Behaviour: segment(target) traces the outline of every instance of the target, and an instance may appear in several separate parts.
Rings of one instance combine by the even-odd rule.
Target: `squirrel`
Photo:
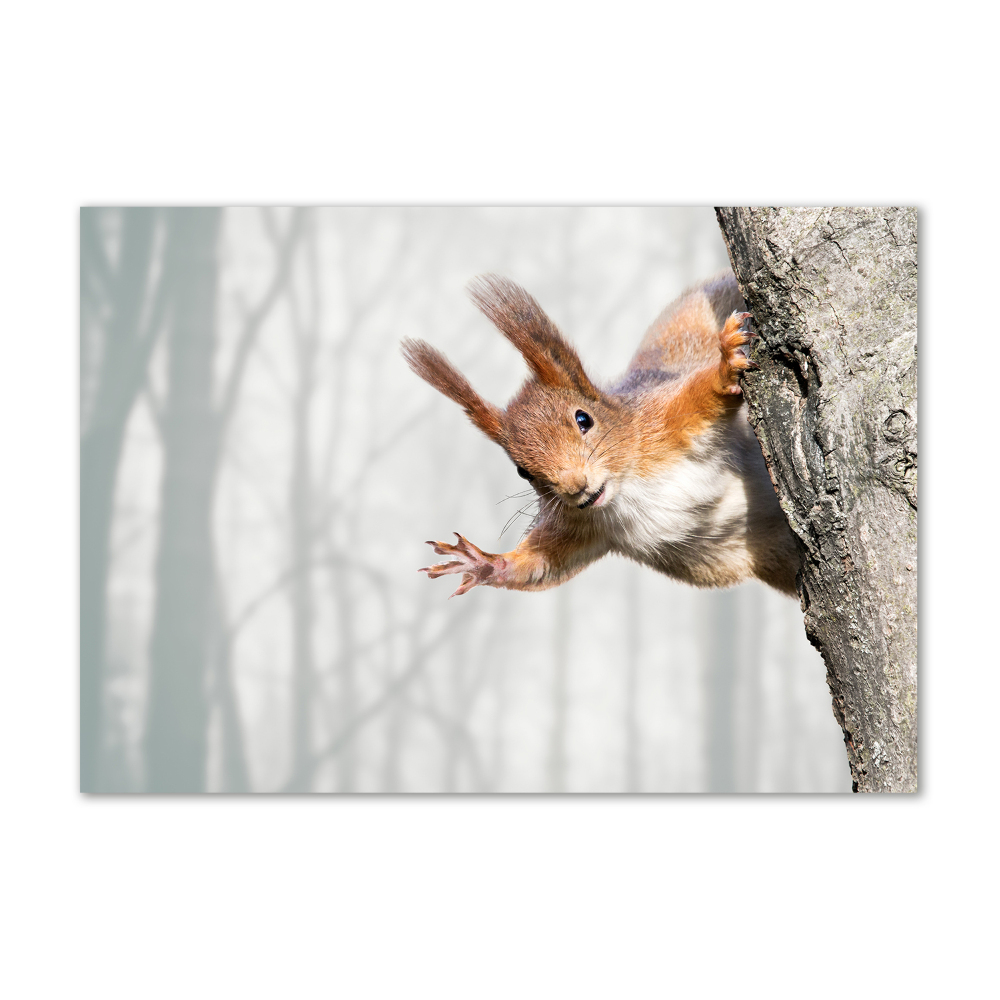
[[[401,350],[414,373],[464,408],[474,425],[505,450],[519,473],[536,491],[540,507],[525,537],[513,550],[500,554],[485,552],[456,532],[457,544],[429,541],[435,552],[454,559],[420,569],[432,579],[448,574],[463,574],[454,597],[480,585],[535,592],[561,584],[607,553],[618,553],[682,582],[701,587],[726,587],[754,577],[783,593],[794,596],[801,555],[778,501],[759,445],[746,417],[739,373],[756,367],[740,349],[752,339],[744,324],[751,318],[732,272],[724,272],[682,293],[650,326],[623,376],[603,389],[589,378],[575,350],[527,291],[508,279],[484,274],[469,284],[471,299],[523,356],[532,374],[504,410],[482,398],[446,357],[424,341],[404,339]]]

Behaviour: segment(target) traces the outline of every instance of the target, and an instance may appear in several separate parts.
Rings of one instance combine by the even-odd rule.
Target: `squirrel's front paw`
[[[747,358],[741,348],[750,342],[751,336],[744,328],[744,322],[752,316],[749,312],[739,313],[735,312],[728,318],[720,336],[720,348],[722,357],[719,368],[720,390],[723,394],[738,394],[742,391],[738,380],[740,372],[746,370],[757,370],[758,366]]]
[[[437,554],[457,557],[457,561],[448,562],[422,568],[418,571],[427,573],[430,580],[451,573],[463,573],[461,586],[450,596],[458,596],[480,584],[487,584],[501,566],[502,556],[485,553],[456,532],[458,543],[454,545],[438,541],[427,541]]]

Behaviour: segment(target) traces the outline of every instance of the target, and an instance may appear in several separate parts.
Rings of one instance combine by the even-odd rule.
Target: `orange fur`
[[[465,377],[454,368],[440,352],[424,342],[406,339],[402,343],[402,352],[413,371],[430,384],[463,407],[475,425],[496,442],[500,442],[502,431],[502,410],[481,398]]]
[[[697,369],[688,376],[677,391],[648,408],[648,416],[655,414],[643,436],[642,454],[646,461],[639,466],[640,474],[648,474],[672,457],[687,450],[693,440],[726,413],[740,408],[742,404],[739,376],[751,363],[738,349],[750,341],[742,331],[742,325],[749,313],[734,314],[727,319],[722,332],[709,333],[706,326],[686,326],[694,338],[709,340],[719,352],[719,363]],[[696,300],[697,312],[701,314],[703,302]],[[690,309],[681,319],[688,319],[696,310]],[[705,323],[705,316],[697,315],[698,322]]]
[[[471,284],[473,301],[523,355],[533,374],[504,411],[482,399],[445,357],[423,342],[405,341],[403,352],[414,372],[464,407],[473,422],[502,447],[530,478],[540,498],[540,511],[529,533],[515,549],[501,554],[483,552],[458,534],[458,543],[430,542],[436,553],[454,558],[423,569],[432,578],[461,572],[460,595],[477,585],[536,591],[560,584],[609,551],[618,551],[679,579],[702,586],[725,586],[753,575],[785,592],[793,593],[798,551],[774,495],[759,450],[746,425],[734,420],[743,403],[739,378],[752,365],[740,349],[749,342],[742,326],[749,317],[733,276],[727,272],[687,291],[652,324],[624,376],[609,389],[600,389],[589,379],[577,354],[531,296],[508,280],[488,275]]]
[[[522,354],[535,376],[542,384],[551,388],[570,388],[590,397],[596,397],[597,391],[587,376],[577,354],[531,296],[513,282],[494,275],[484,275],[470,283],[469,289],[473,301]]]

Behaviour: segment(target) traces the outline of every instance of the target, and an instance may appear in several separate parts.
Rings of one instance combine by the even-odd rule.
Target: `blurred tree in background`
[[[162,263],[155,267],[154,245],[159,241],[161,258],[166,226],[161,213],[154,210],[103,211],[86,209],[81,212],[81,378],[82,426],[80,487],[81,579],[81,788],[86,791],[97,791],[104,720],[103,701],[106,647],[105,636],[109,548],[116,487],[126,427],[136,399],[146,379],[147,366],[166,314],[169,280]]]
[[[486,395],[503,403],[524,379],[523,362],[464,298],[463,285],[478,272],[503,272],[529,288],[573,341],[597,378],[622,370],[649,322],[688,284],[728,265],[725,248],[709,209],[340,209],[85,209],[81,215],[81,780],[87,791],[546,791],[849,790],[849,776],[819,657],[806,643],[797,604],[752,583],[728,592],[696,592],[622,560],[606,560],[564,586],[542,594],[478,591],[456,601],[414,571],[426,562],[423,540],[455,530],[486,540],[509,522],[507,545],[531,516],[510,462],[451,405],[411,375],[397,353],[402,336],[423,337],[443,349]]]

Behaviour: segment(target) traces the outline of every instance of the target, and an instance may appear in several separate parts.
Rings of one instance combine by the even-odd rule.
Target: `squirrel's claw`
[[[760,331],[749,321],[752,320],[752,313],[745,312],[739,315],[741,322],[741,328],[747,337],[749,342],[752,343],[760,338]]]
[[[462,595],[466,593],[475,586],[477,582],[471,573],[465,573],[463,576],[461,585],[449,597],[449,601],[452,597]]]
[[[740,373],[747,370],[759,370],[759,366],[748,358],[742,349],[752,339],[752,335],[744,327],[745,322],[752,317],[750,312],[737,313],[733,311],[720,334],[720,350],[722,356],[719,367],[719,383],[718,390],[722,395],[738,394],[742,391],[739,382]]]
[[[476,586],[487,582],[497,569],[493,561],[498,557],[485,553],[472,543],[456,532],[457,544],[453,545],[439,541],[427,541],[437,554],[455,556],[456,560],[422,568],[417,572],[426,572],[431,580],[444,575],[462,572],[463,576],[461,584],[451,596],[459,596]]]

